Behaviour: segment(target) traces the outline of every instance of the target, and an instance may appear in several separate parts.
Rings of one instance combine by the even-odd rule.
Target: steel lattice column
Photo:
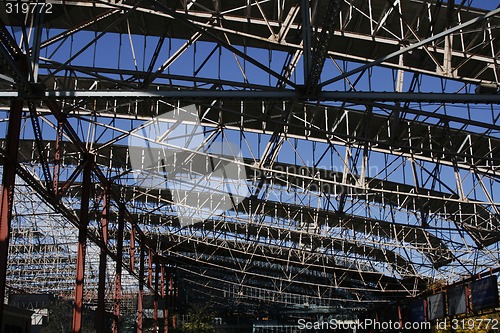
[[[0,191],[0,328],[3,328],[2,324],[4,305],[3,307],[6,285],[6,280],[8,261],[8,252],[10,231],[12,216],[13,200],[17,161],[19,141],[22,113],[23,101],[19,100],[15,100],[11,102],[6,145],[7,155],[4,162],[3,175]]]
[[[89,222],[89,207],[91,184],[91,162],[89,156],[87,156],[87,160],[83,161],[85,164],[83,171],[83,175],[81,199],[81,206],[79,231],[78,240],[78,247],[76,267],[76,278],[74,298],[73,318],[72,329],[72,333],[80,333],[82,328],[83,299],[84,283],[85,258],[88,222]]]

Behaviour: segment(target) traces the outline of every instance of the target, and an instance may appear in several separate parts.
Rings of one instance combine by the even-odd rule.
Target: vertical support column
[[[77,257],[76,268],[76,279],[74,299],[72,330],[73,333],[80,333],[82,328],[83,298],[85,259],[87,232],[89,217],[89,207],[91,183],[91,165],[90,156],[86,156],[87,160],[82,163],[85,163],[83,173],[81,199],[80,223],[79,228]]]
[[[14,192],[16,169],[18,153],[19,139],[21,125],[23,101],[19,100],[14,100],[11,102],[6,142],[7,157],[4,161],[3,170],[2,181],[0,189],[0,329],[2,329],[2,322],[3,316],[6,281],[8,261],[8,254],[10,231],[12,216],[12,210],[14,198]]]
[[[44,11],[42,10],[39,11],[35,10],[32,16],[32,21],[34,33],[33,39],[32,50],[30,59],[31,65],[31,70],[29,74],[29,80],[32,82],[38,82],[39,63],[40,53],[40,49],[42,34],[42,30],[44,22]]]
[[[174,330],[177,328],[177,316],[174,314],[172,317],[172,326]]]
[[[427,301],[428,300],[424,299],[424,321],[427,321],[427,308],[428,306]]]
[[[117,255],[115,276],[114,287],[113,320],[112,327],[112,333],[118,333],[119,331],[120,308],[121,302],[121,279],[122,267],[123,245],[124,221],[125,210],[125,206],[120,205],[119,210],[118,222],[117,241]]]
[[[404,70],[400,69],[397,70],[396,88],[396,92],[401,92],[403,91],[404,83]],[[400,55],[398,61],[398,65],[402,67],[399,68],[403,68],[404,64],[404,54]]]
[[[158,305],[159,285],[159,267],[157,258],[155,258],[155,268],[154,289],[154,332],[156,333],[159,331],[158,320]]]
[[[178,306],[179,288],[178,287],[177,278],[172,274],[173,289],[174,291],[173,307],[175,308],[179,307]]]
[[[168,301],[169,308],[174,308],[174,290],[173,277],[172,272],[169,272],[168,278],[169,276],[169,280],[168,285],[169,283],[168,290]]]
[[[398,304],[398,318],[400,326],[401,327],[403,327],[403,320],[402,313],[401,304]]]
[[[149,247],[148,250],[148,284],[151,289],[153,287],[152,278],[152,262],[153,260],[152,255],[152,251]]]
[[[466,307],[466,313],[468,314],[472,312],[471,295],[471,290],[469,286],[470,285],[465,285],[465,289]]]
[[[453,77],[452,62],[453,37],[453,34],[447,34],[444,38],[444,56],[442,70],[441,69],[442,74],[449,77]],[[448,0],[447,9],[447,27],[450,28],[454,26],[456,19],[455,8],[454,0]]]
[[[162,311],[163,309],[163,325],[164,329],[163,331],[164,333],[168,333],[168,303],[166,298],[165,287],[165,274],[166,274],[164,265],[161,265],[161,295],[163,302],[164,305]]]
[[[397,141],[398,137],[398,133],[400,132],[400,120],[401,102],[397,101],[395,104],[396,108],[392,111],[391,116],[390,131],[389,136],[392,141]],[[402,92],[404,85],[404,70],[400,69],[397,71],[397,75],[395,91],[398,92]],[[404,67],[404,57],[402,53],[399,57],[399,66]]]
[[[137,312],[137,333],[143,333],[143,301],[144,277],[145,255],[145,251],[144,240],[142,240],[140,248],[139,279],[139,284]]]
[[[103,208],[101,218],[101,237],[104,244],[101,248],[100,256],[99,269],[98,294],[98,300],[95,327],[97,333],[104,333],[105,311],[105,287],[106,281],[107,259],[108,226],[108,214],[109,210],[108,205],[109,196],[108,192],[108,188],[106,187],[103,194]]]
[[[364,188],[366,187],[366,179],[369,175],[369,155],[370,151],[368,142],[365,142],[363,149],[363,156],[361,170],[361,174],[359,182],[359,185]],[[369,137],[371,131],[371,126],[370,119],[372,119],[372,106],[366,106],[366,112],[364,120],[364,128],[363,130],[365,137]]]
[[[130,260],[130,268],[131,272],[135,272],[135,229],[133,225],[131,226],[130,235],[130,246],[129,250]]]
[[[177,289],[176,291],[177,286],[175,282],[174,272],[170,271],[170,288],[171,308],[176,310],[177,306]],[[172,314],[172,326],[174,330],[177,328],[177,318],[176,314]]]

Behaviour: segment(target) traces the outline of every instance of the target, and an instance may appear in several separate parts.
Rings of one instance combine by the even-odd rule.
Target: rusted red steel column
[[[153,276],[152,271],[152,266],[153,260],[152,251],[149,247],[148,249],[148,284],[150,288],[153,288],[153,284],[152,279]]]
[[[97,333],[105,333],[104,329],[105,315],[105,293],[106,281],[107,259],[108,226],[109,204],[109,195],[107,187],[104,190],[102,199],[103,201],[103,205],[101,217],[101,236],[103,243],[100,253],[99,271],[98,290],[98,299],[96,315],[95,320],[95,327]]]
[[[115,276],[114,291],[114,301],[113,312],[112,333],[118,333],[119,331],[120,308],[121,302],[121,279],[122,267],[123,245],[124,224],[125,224],[124,218],[125,216],[125,206],[120,204],[119,211],[118,221],[117,242],[117,255]]]
[[[163,321],[164,333],[168,333],[168,303],[166,298],[165,287],[165,277],[166,271],[164,265],[161,265],[161,298],[162,296],[164,306],[163,307]]]
[[[3,302],[5,295],[8,260],[8,253],[10,232],[12,216],[12,210],[14,198],[14,191],[16,170],[22,114],[23,101],[19,100],[12,100],[10,107],[9,120],[6,141],[6,151],[7,155],[4,161],[3,170],[2,181],[0,189],[0,327],[2,327],[3,310],[4,308]]]
[[[466,285],[465,285],[465,289],[466,305],[466,313],[470,313],[472,312],[471,301],[470,303],[471,297],[471,291],[470,286]]]
[[[90,157],[86,156],[87,161],[83,161],[85,164],[83,172],[81,196],[80,221],[78,240],[78,244],[76,268],[76,278],[73,313],[72,332],[75,333],[80,333],[82,328],[83,299],[84,283],[85,254],[86,250],[87,231],[89,219],[89,207],[91,184],[91,164]]]
[[[158,305],[159,285],[159,267],[157,258],[156,257],[155,264],[155,268],[154,289],[154,331],[155,333],[159,331],[158,320]]]
[[[168,304],[169,308],[173,308],[173,278],[172,273],[173,272],[169,271],[168,276],[168,292],[167,290]]]
[[[135,229],[133,225],[131,226],[130,237],[130,245],[129,249],[130,261],[130,268],[131,272],[135,272]]]
[[[144,281],[143,283],[144,276],[145,256],[145,252],[144,239],[143,241],[142,239],[140,248],[139,279],[139,284],[137,312],[137,333],[142,333],[143,331],[143,295]]]
[[[177,316],[178,315],[174,314],[172,316],[172,328],[175,330],[177,327]]]
[[[399,304],[397,305],[398,311],[398,320],[401,328],[402,326],[403,328],[403,318],[402,313],[401,304]]]

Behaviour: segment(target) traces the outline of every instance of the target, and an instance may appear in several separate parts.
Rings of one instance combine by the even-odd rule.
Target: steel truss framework
[[[330,307],[340,301],[364,306],[417,296],[431,283],[456,281],[499,265],[500,215],[500,96],[499,92],[500,10],[482,9],[482,1],[366,0],[249,0],[243,1],[181,0],[65,1],[47,0],[40,10],[14,12],[4,3],[0,4],[0,34],[1,162],[3,166],[0,236],[0,297],[8,286],[34,292],[54,291],[74,297],[73,332],[80,332],[83,304],[97,304],[97,330],[102,333],[104,310],[114,312],[113,330],[117,332],[122,293],[138,293],[137,328],[142,331],[144,289],[154,295],[155,325],[169,314],[158,315],[158,298],[168,298],[171,308],[175,302],[179,275],[186,287],[223,303],[254,305],[264,301],[289,306],[308,304]],[[244,157],[237,163],[244,168],[249,196],[220,215],[189,226],[181,226],[172,192],[167,185],[149,187],[137,180],[129,156],[148,154],[144,149],[127,145],[131,137],[152,140],[134,132],[139,125],[176,108],[195,104],[209,145],[215,142],[236,142]],[[209,153],[180,147],[187,155],[211,157]],[[202,173],[204,167],[186,158],[188,169]],[[235,163],[229,155],[221,159]]]

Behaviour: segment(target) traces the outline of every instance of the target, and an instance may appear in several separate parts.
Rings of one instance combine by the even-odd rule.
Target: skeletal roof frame
[[[455,281],[499,265],[500,79],[500,11],[474,8],[482,3],[474,1],[367,0],[172,1],[168,0],[64,1],[48,0],[40,12],[7,14],[7,4],[1,3],[0,68],[0,161],[3,167],[1,227],[4,240],[10,232],[10,255],[1,258],[1,291],[6,284],[35,292],[53,291],[74,296],[77,303],[96,298],[102,311],[105,295],[119,299],[125,286],[134,292],[145,287],[162,297],[174,295],[165,279],[181,277],[189,289],[210,288],[213,298],[227,298],[257,306],[259,298],[285,306],[309,303],[332,307],[337,302],[371,304],[415,297],[436,281]],[[247,172],[243,182],[251,195],[223,213],[185,227],[179,221],[179,207],[166,180],[160,187],[140,184],[130,163],[130,155],[148,153],[126,145],[141,125],[172,110],[194,104],[208,142],[235,142],[243,157],[238,163]],[[41,266],[44,271],[31,286],[19,280]],[[208,151],[177,147],[186,155],[212,157]],[[184,167],[201,174],[203,166],[187,160]],[[77,331],[81,314],[75,309],[73,328]],[[74,271],[87,282],[74,285]],[[226,162],[236,162],[229,156],[218,156]],[[119,301],[112,311],[120,314]],[[117,266],[104,261],[112,257]]]

